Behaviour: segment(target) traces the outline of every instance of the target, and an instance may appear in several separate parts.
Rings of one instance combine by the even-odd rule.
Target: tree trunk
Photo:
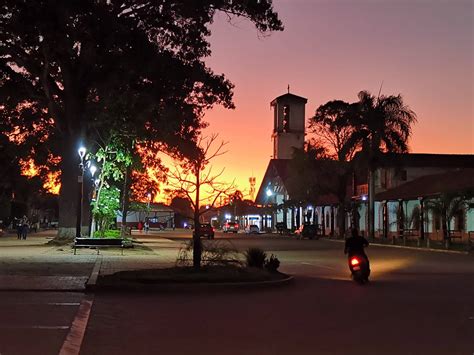
[[[368,183],[368,236],[373,239],[375,236],[375,182],[374,175],[375,177],[375,172],[373,168],[369,168]]]
[[[338,224],[339,236],[340,238],[344,238],[346,229],[346,219],[345,204],[344,202],[340,202],[337,209],[337,218]]]
[[[200,223],[199,218],[200,200],[200,170],[198,166],[195,171],[196,175],[196,191],[194,211],[194,227],[195,227],[193,235],[193,266],[195,270],[200,270],[201,262],[202,248],[200,236]]]
[[[448,249],[450,247],[449,228],[449,220],[447,217],[445,212],[443,212],[442,217],[442,225],[443,237],[445,244],[446,249]]]
[[[131,178],[131,167],[127,166],[124,178],[123,190],[122,199],[122,206],[121,210],[122,218],[121,233],[121,237],[123,238],[128,234],[127,227],[127,217],[129,205],[129,190]]]
[[[74,238],[76,234],[76,229],[77,215],[79,203],[78,198],[78,192],[79,186],[78,177],[80,173],[79,165],[80,161],[77,151],[77,137],[65,137],[61,158],[61,162],[60,166],[61,170],[61,186],[59,196],[59,225],[58,236],[64,238]]]

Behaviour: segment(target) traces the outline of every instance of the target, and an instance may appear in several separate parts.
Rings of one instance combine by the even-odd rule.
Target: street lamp
[[[97,190],[98,188],[100,183],[100,179],[94,179],[94,176],[97,170],[97,168],[93,163],[89,161],[89,172],[90,170],[93,185],[92,188],[91,200],[90,227],[90,237],[93,238],[95,230],[95,223],[93,209],[92,203],[96,197]]]
[[[76,238],[81,238],[82,215],[83,193],[83,187],[84,165],[84,158],[86,153],[86,149],[83,145],[77,151],[80,158],[80,162],[79,167],[80,169],[78,179],[78,204],[77,209],[76,232]]]
[[[148,193],[147,196],[148,200],[147,204],[147,208],[150,209],[150,204],[152,196],[151,193]]]
[[[271,186],[270,186],[266,188],[267,203],[267,205],[270,199],[273,195],[274,194],[271,188]],[[266,230],[268,227],[268,216],[266,212],[265,214],[264,224],[263,226]],[[272,213],[271,215],[271,219],[272,217],[271,223],[273,223],[273,219],[274,217]],[[271,206],[271,202],[270,200],[270,204]]]
[[[89,168],[92,178],[93,178],[96,171],[97,171],[97,167],[95,165],[91,164]]]

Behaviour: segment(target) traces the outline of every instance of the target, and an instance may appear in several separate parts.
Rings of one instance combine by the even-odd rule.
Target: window
[[[437,231],[439,231],[441,227],[441,217],[438,216],[434,216],[434,229]]]
[[[465,217],[465,212],[463,209],[462,211],[458,211],[454,218],[455,223],[454,224],[454,229],[457,231],[464,231],[465,229],[466,220]]]
[[[288,105],[284,105],[283,110],[283,117],[282,124],[283,132],[289,132],[290,128],[290,106]]]

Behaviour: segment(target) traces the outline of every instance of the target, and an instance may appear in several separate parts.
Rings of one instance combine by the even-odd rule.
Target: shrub
[[[120,230],[107,230],[103,231],[95,231],[94,234],[94,238],[120,238]]]
[[[267,256],[265,252],[262,249],[258,248],[250,248],[246,251],[245,255],[247,266],[250,267],[263,268],[265,264],[266,256]]]
[[[279,260],[276,256],[272,254],[268,260],[267,259],[265,263],[265,267],[268,271],[272,272],[276,272],[280,265],[280,261]]]
[[[230,241],[218,240],[207,240],[202,242],[201,266],[214,266],[218,265],[220,266],[232,264],[233,265],[240,266],[241,262],[239,259],[239,253]],[[184,246],[180,248],[176,262],[176,266],[192,266],[193,244],[193,240],[189,240]]]

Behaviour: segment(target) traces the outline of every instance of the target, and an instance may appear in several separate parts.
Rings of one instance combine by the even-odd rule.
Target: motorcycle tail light
[[[359,265],[359,260],[356,258],[352,258],[351,260],[351,264],[352,266]]]

